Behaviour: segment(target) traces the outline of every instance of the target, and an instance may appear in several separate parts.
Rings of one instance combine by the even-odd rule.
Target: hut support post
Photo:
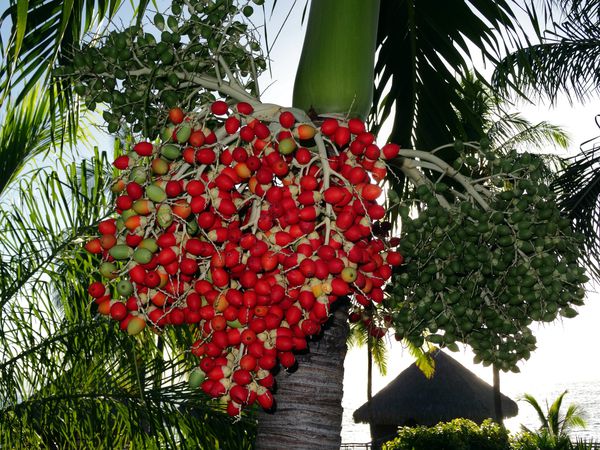
[[[495,365],[493,365],[493,388],[494,404],[495,420],[502,426],[504,426],[503,419],[502,403],[501,399],[500,384],[500,369]]]

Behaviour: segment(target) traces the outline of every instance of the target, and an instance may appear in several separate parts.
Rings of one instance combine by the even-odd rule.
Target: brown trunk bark
[[[276,407],[274,413],[260,412],[255,446],[256,450],[328,450],[339,449],[341,444],[341,426],[343,409],[341,403],[343,392],[344,361],[347,349],[346,342],[349,330],[347,319],[348,313],[348,300],[340,299],[335,304],[333,315],[322,334],[317,340],[309,342],[309,353],[297,355],[298,367],[292,374],[282,370],[277,376]]]

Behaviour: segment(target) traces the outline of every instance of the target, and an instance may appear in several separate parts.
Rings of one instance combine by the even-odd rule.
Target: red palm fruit
[[[365,170],[361,167],[356,166],[351,169],[347,177],[351,184],[356,185],[368,180],[368,176]]]
[[[262,278],[258,279],[254,287],[254,289],[257,295],[262,296],[268,296],[270,292],[271,287],[269,283],[266,279]]]
[[[339,126],[336,130],[333,137],[333,140],[336,145],[341,148],[345,146],[350,142],[351,136],[350,131],[347,127]]]
[[[271,388],[274,386],[275,380],[273,375],[270,371],[263,369],[258,369],[256,377],[257,377],[257,381],[259,385],[267,388]]]
[[[343,280],[339,278],[334,278],[331,283],[332,287],[332,294],[336,295],[337,296],[341,296],[348,295],[351,291],[351,290],[347,283]]]
[[[179,124],[183,122],[184,118],[184,113],[182,109],[178,107],[174,107],[169,110],[168,117],[170,122],[174,124]]]
[[[311,312],[318,321],[322,323],[329,317],[329,305],[328,301],[320,301],[318,300],[312,308]]]
[[[250,329],[256,333],[257,335],[261,333],[266,330],[266,325],[264,319],[259,317],[254,317],[254,318],[250,320],[249,325]]]
[[[303,176],[300,179],[300,187],[301,187],[303,191],[313,191],[317,189],[319,185],[319,183],[316,177],[308,174]]]
[[[252,380],[252,376],[250,372],[247,370],[241,369],[237,369],[239,370],[234,371],[232,375],[232,378],[235,383],[242,386],[249,384]]]
[[[373,205],[369,206],[368,210],[368,214],[371,220],[373,221],[382,219],[385,215],[385,208],[378,204]]]
[[[297,306],[290,306],[285,312],[285,320],[287,321],[290,326],[296,324],[301,320],[302,316],[302,310]]]
[[[215,381],[208,379],[206,379],[202,382],[201,387],[202,391],[208,395],[211,395],[211,393],[215,384]]]
[[[129,168],[130,164],[130,163],[134,162],[126,155],[121,155],[114,160],[113,165],[116,168],[120,170],[124,170]]]
[[[275,233],[275,244],[281,247],[285,247],[293,241],[292,237],[287,232],[283,231],[279,231]]]
[[[371,144],[375,141],[375,138],[373,134],[366,132],[357,136],[357,140],[358,140],[366,146],[370,145]]]
[[[91,297],[95,298],[99,298],[105,295],[106,289],[105,285],[101,282],[97,281],[98,282],[93,282],[88,288],[88,293]]]
[[[166,183],[165,190],[167,196],[172,198],[177,196],[181,194],[183,190],[181,185],[179,181],[171,180]]]
[[[330,260],[336,256],[336,251],[329,245],[324,244],[320,246],[317,251],[317,255],[322,259],[326,261]]]
[[[178,246],[168,247],[163,249],[159,252],[157,256],[157,260],[161,265],[165,266],[175,261],[180,254],[180,250]]]
[[[268,250],[268,246],[267,243],[261,240],[257,240],[257,241],[254,246],[250,250],[250,254],[253,256],[261,256]]]
[[[217,331],[221,331],[225,329],[227,325],[227,322],[225,318],[221,315],[216,315],[210,320],[211,328],[212,330]],[[214,337],[213,340],[214,342]]]
[[[257,281],[257,276],[255,272],[254,271],[246,270],[240,275],[239,279],[240,285],[246,289],[249,289],[254,287]]]
[[[365,149],[365,145],[361,142],[359,140],[355,140],[353,141],[352,141],[349,147],[350,152],[355,156],[359,156],[363,154]]]
[[[231,374],[231,370],[228,366],[224,365],[217,365],[207,372],[207,378],[213,380],[220,380],[224,378],[229,377]]]
[[[256,333],[250,329],[245,329],[245,330],[241,332],[241,342],[245,344],[247,346],[256,341]]]
[[[245,115],[249,115],[253,113],[254,109],[253,108],[249,103],[245,102],[239,102],[236,106],[237,111],[241,114]]]
[[[311,278],[315,275],[316,269],[316,262],[309,258],[305,258],[307,259],[302,260],[300,264],[299,265],[299,269],[305,277],[310,278]]]
[[[126,188],[127,193],[132,200],[134,201],[140,199],[143,195],[143,188],[137,183],[132,181],[132,182],[127,183]]]
[[[295,269],[290,271],[286,274],[286,277],[290,286],[298,286],[303,285],[305,281],[305,277],[300,270]]]
[[[214,285],[218,287],[222,287],[226,286],[229,282],[229,276],[227,272],[223,269],[221,268],[215,268],[211,269],[212,280]]]
[[[370,299],[374,302],[376,303],[380,303],[382,302],[384,298],[384,294],[383,290],[379,287],[374,287],[369,294]]]
[[[198,264],[195,260],[190,258],[185,257],[183,258],[182,258],[179,264],[180,271],[185,274],[192,275],[196,273],[198,269]]]
[[[232,400],[238,404],[246,404],[249,397],[249,393],[248,389],[238,384],[234,384],[229,390],[229,394]],[[239,415],[239,408],[237,408],[237,413],[232,415]],[[229,406],[228,408],[228,414],[229,412]],[[235,409],[231,410],[235,412]]]
[[[371,170],[371,173],[375,181],[378,182],[382,181],[386,177],[387,173],[387,171],[386,167],[383,162],[379,161],[376,161]]]
[[[295,136],[299,139],[302,140],[308,140],[312,139],[315,135],[317,131],[312,125],[306,124],[299,124],[294,131]]]
[[[195,238],[191,238],[186,241],[185,248],[186,252],[196,256],[200,256],[202,254],[204,245],[203,241],[198,240],[200,239]]]
[[[279,361],[281,365],[285,368],[289,369],[289,368],[293,367],[296,362],[296,359],[294,355],[291,351],[286,351],[284,352],[280,352],[278,355]]]
[[[85,245],[85,249],[90,253],[94,254],[98,254],[102,253],[103,249],[99,239],[98,238],[94,238],[86,243]]]
[[[159,247],[163,248],[175,246],[177,243],[177,239],[173,233],[167,233],[169,232],[165,233],[164,233],[157,238],[157,243]]]
[[[267,370],[271,370],[272,369],[276,366],[277,362],[276,356],[272,355],[264,354],[258,361],[258,366],[263,369]]]
[[[335,257],[337,258],[333,258],[327,262],[328,269],[331,274],[337,274],[341,273],[345,266],[344,262],[339,258]]]
[[[223,311],[223,315],[228,322],[232,322],[238,319],[239,309],[234,306],[230,305]]]
[[[196,130],[191,133],[191,134],[188,140],[189,144],[193,146],[194,147],[201,147],[205,142],[205,137],[204,133],[200,130]]]
[[[248,158],[248,154],[245,148],[238,146],[232,152],[232,157],[234,161],[239,162],[245,162]]]
[[[117,231],[116,224],[116,220],[114,219],[108,219],[101,221],[98,225],[98,229],[101,234],[115,234]]]
[[[213,102],[211,105],[211,112],[216,115],[222,115],[226,114],[228,110],[228,106],[226,102],[218,100],[218,101]]]
[[[295,118],[293,114],[294,113],[288,112],[290,111],[285,111],[280,114],[279,118],[279,122],[281,126],[287,129],[291,129],[295,122]]]
[[[372,172],[373,169],[376,161],[364,158],[360,163],[362,167],[366,170],[370,172]]]
[[[267,330],[271,330],[275,329],[280,326],[282,319],[282,318],[277,316],[273,314],[267,314],[265,317],[265,325]]]
[[[279,284],[276,284],[271,287],[270,295],[272,304],[277,304],[281,302],[285,297],[286,293],[285,288]]]
[[[392,274],[392,267],[388,265],[383,265],[377,269],[376,275],[383,280],[386,280],[390,278]]]
[[[223,330],[216,330],[212,332],[211,338],[211,342],[219,348],[224,350],[228,346],[228,342],[227,333]],[[227,361],[226,359],[223,359],[222,363],[217,360],[217,364],[221,364],[226,367]],[[205,326],[209,333],[211,329],[212,331],[212,327],[205,325]],[[217,318],[222,316],[216,316]]]
[[[213,225],[215,222],[217,218],[215,214],[209,211],[205,211],[201,213],[200,213],[197,218],[198,225],[205,230],[209,230]]]
[[[344,199],[345,195],[343,188],[336,186],[332,186],[334,187],[330,187],[323,192],[323,197],[326,202],[332,204],[336,204],[340,202]]]
[[[303,147],[299,147],[296,151],[294,155],[294,156],[296,160],[300,165],[304,165],[309,163],[312,158],[312,156],[310,152],[307,148]]]
[[[328,119],[325,119],[321,126],[321,131],[324,135],[328,136],[332,136],[335,132],[339,126],[338,122],[336,119],[330,118],[326,118]]]
[[[144,285],[145,283],[146,271],[141,265],[136,265],[130,268],[128,272],[128,273],[131,280],[139,285]]]
[[[341,230],[346,230],[350,228],[353,224],[355,219],[355,216],[350,212],[342,212],[337,215],[335,222],[336,227]]]
[[[128,233],[126,236],[125,241],[127,245],[133,248],[133,247],[137,247],[143,239],[143,235]]]
[[[243,356],[240,360],[239,364],[241,369],[248,371],[252,371],[255,370],[257,364],[257,360],[256,359],[253,355],[248,354]]]
[[[194,289],[197,293],[201,295],[205,295],[210,291],[213,289],[213,288],[210,282],[206,280],[198,280],[194,285]]]
[[[182,309],[180,308],[175,308],[170,311],[169,316],[169,320],[172,325],[178,326],[182,325],[185,321],[185,315]]]
[[[227,293],[226,294],[226,298],[229,303],[230,304],[236,307],[239,307],[243,305],[243,296],[242,292],[237,289],[228,289]]]
[[[255,137],[255,133],[253,129],[246,125],[247,126],[243,126],[240,130],[240,137],[243,141],[247,142],[251,142]]]
[[[238,403],[234,401],[228,401],[227,403],[226,410],[227,414],[231,417],[236,417],[240,415],[241,413],[241,404]]]
[[[114,304],[114,301],[109,299],[105,299],[107,300],[100,302],[102,303],[98,303],[97,310],[99,314],[105,315],[109,315],[112,304]]]
[[[275,340],[275,346],[277,350],[285,352],[290,351],[293,349],[293,340],[291,336],[277,336]]]
[[[401,265],[404,261],[404,259],[402,255],[398,252],[394,251],[389,251],[387,252],[386,261],[387,263],[393,266],[397,266]]]
[[[322,280],[326,279],[329,275],[329,270],[327,262],[321,259],[319,259],[315,261],[316,268],[315,271],[315,277],[321,280]]]
[[[299,303],[305,311],[307,311],[311,310],[315,303],[316,299],[312,291],[308,290],[302,290],[299,295],[298,297],[298,301]]]
[[[216,154],[212,148],[202,148],[195,152],[195,157],[197,162],[204,165],[208,165],[213,164],[216,160]]]
[[[198,195],[200,196],[193,197],[190,202],[190,206],[191,210],[192,213],[197,214],[205,210],[206,208],[206,199],[202,196]]]
[[[253,172],[257,170],[260,167],[261,163],[260,159],[253,155],[252,156],[251,154],[245,162],[249,169]]]
[[[215,312],[213,307],[211,306],[213,305],[204,305],[206,306],[202,306],[199,310],[200,315],[203,320],[209,321],[215,316]]]
[[[144,279],[143,284],[149,288],[153,288],[159,286],[161,283],[161,279],[159,274],[155,271],[149,271],[144,275]]]
[[[189,309],[193,311],[198,311],[202,305],[202,301],[201,297],[197,293],[193,292],[186,297],[186,304]]]
[[[300,322],[300,328],[304,334],[304,335],[309,336],[315,335],[319,333],[320,329],[320,325],[314,321],[310,319],[305,319]]]
[[[378,186],[373,184],[366,184],[362,187],[361,194],[362,198],[369,201],[373,201],[377,199],[380,195],[382,193],[382,189]]]
[[[261,389],[263,390],[257,391],[257,401],[263,409],[268,410],[272,409],[272,408],[274,404],[274,399],[273,395],[270,391],[265,388]]]
[[[129,321],[125,321],[128,316],[131,317],[124,303],[118,302],[112,305],[110,311],[111,318],[118,321],[123,321],[122,325],[121,330],[126,331]]]
[[[351,133],[355,135],[358,135],[363,133],[366,131],[364,122],[363,122],[359,119],[355,118],[351,118],[348,123],[348,127]]]
[[[373,161],[378,159],[380,156],[380,151],[379,147],[375,144],[371,144],[366,147],[365,152],[365,157],[368,159]]]
[[[383,153],[384,159],[388,160],[394,158],[398,155],[400,150],[400,146],[396,144],[392,143],[388,143],[382,147],[381,152]]]
[[[267,139],[270,135],[270,131],[268,127],[268,126],[261,122],[257,122],[254,127],[254,132],[256,136],[259,140],[263,140]]]
[[[121,195],[116,198],[116,207],[121,210],[126,210],[131,208],[133,204],[133,200],[127,195]]]
[[[110,234],[104,234],[106,235],[102,235],[99,239],[101,245],[104,250],[108,250],[115,246],[117,242],[117,238],[114,235]]]
[[[153,147],[152,143],[148,142],[138,142],[133,148],[133,149],[138,155],[143,156],[151,156],[153,152]]]

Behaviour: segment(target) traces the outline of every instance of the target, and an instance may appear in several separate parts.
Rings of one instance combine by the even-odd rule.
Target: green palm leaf
[[[552,101],[556,100],[559,93],[564,95],[571,101],[575,99],[582,101],[597,93],[600,87],[600,74],[597,69],[600,63],[600,30],[598,26],[597,1],[573,1],[561,1],[567,13],[565,18],[555,19],[549,14],[550,29],[544,33],[538,30],[538,37],[541,43],[520,49],[510,54],[496,66],[492,81],[495,87],[502,90],[514,89],[529,96],[547,97]],[[531,18],[538,17],[531,12]]]

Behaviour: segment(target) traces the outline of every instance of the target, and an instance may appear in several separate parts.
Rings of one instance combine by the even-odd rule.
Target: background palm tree
[[[576,404],[570,404],[564,414],[561,412],[562,402],[564,397],[568,391],[565,391],[557,397],[549,407],[547,403],[545,412],[536,399],[531,394],[525,394],[522,399],[533,407],[537,414],[541,424],[536,433],[526,427],[522,427],[524,431],[534,434],[539,441],[550,448],[555,449],[563,448],[568,449],[572,447],[569,437],[569,432],[574,428],[581,427],[585,427],[585,421],[581,415],[582,411]]]

